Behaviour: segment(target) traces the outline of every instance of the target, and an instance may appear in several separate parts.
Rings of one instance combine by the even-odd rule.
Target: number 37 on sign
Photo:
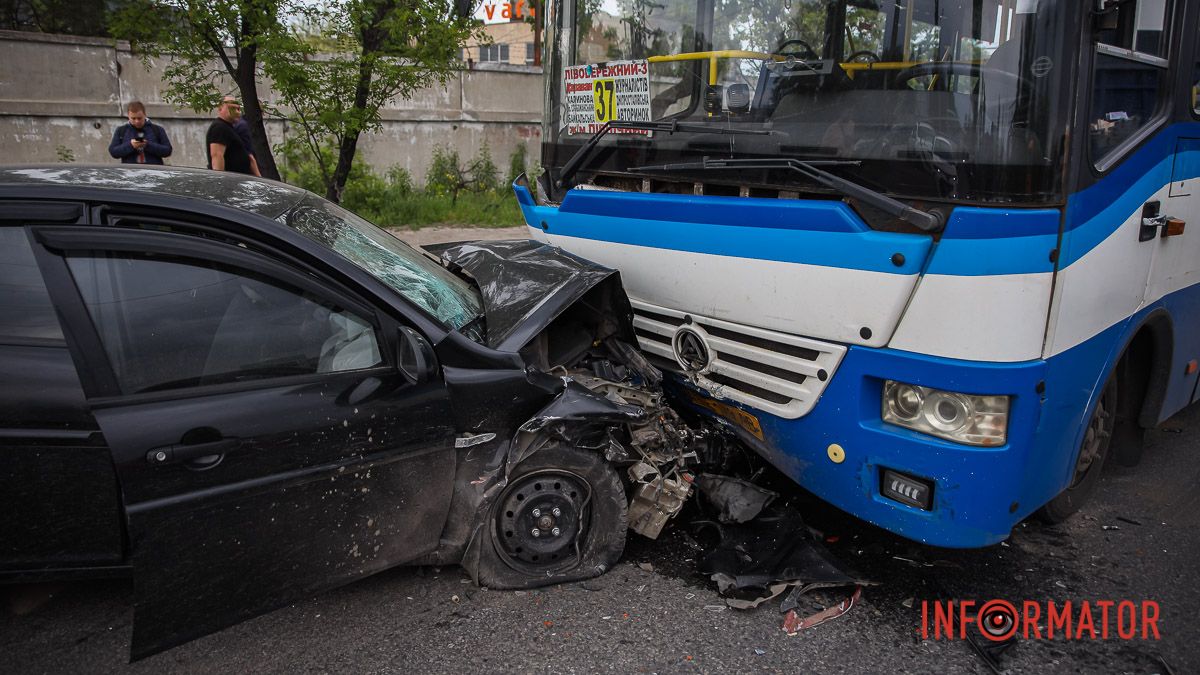
[[[594,133],[605,123],[613,120],[634,121],[650,121],[650,96],[649,63],[643,60],[572,66],[564,69],[564,124],[570,134],[584,133],[589,134]],[[639,131],[635,130],[613,130],[618,131]]]

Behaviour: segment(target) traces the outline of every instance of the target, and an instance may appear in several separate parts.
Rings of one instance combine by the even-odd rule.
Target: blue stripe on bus
[[[747,218],[739,224],[727,223],[682,222],[671,219],[674,214],[663,212],[664,204],[660,202],[634,216],[622,217],[573,212],[543,206],[523,206],[527,222],[536,227],[542,227],[550,234],[639,246],[705,254],[863,270],[889,274],[912,275],[920,273],[932,243],[930,237],[864,230],[853,232],[808,229],[797,224],[784,227]],[[837,202],[817,202],[809,210],[810,224],[827,223],[837,218],[836,211],[849,208]],[[903,256],[903,263],[897,266],[893,259],[896,253]],[[622,205],[621,211],[626,213],[629,205]]]
[[[1049,235],[987,239],[943,239],[937,244],[925,273],[958,276],[982,276],[1049,273],[1055,269],[1050,254],[1057,247],[1058,238],[1057,233]]]
[[[1060,226],[1061,212],[1057,209],[1013,209],[970,207],[956,207],[946,225],[941,239],[975,239],[1020,238],[1043,235],[1057,235]]]
[[[1018,210],[969,207],[957,207],[951,217],[926,269],[926,273],[959,276],[981,276],[1053,272],[1054,265],[1050,253],[1057,245],[1061,214],[1057,209]]]
[[[559,212],[605,217],[620,216],[637,216],[652,220],[699,224],[747,226],[815,231],[853,233],[871,231],[855,212],[844,203],[836,200],[746,198],[719,196],[700,196],[654,193],[616,192],[593,190],[571,190],[566,194]]]
[[[639,212],[620,202],[622,196],[644,197],[625,193],[607,193],[607,200],[588,200],[587,212],[521,204],[528,223],[555,235],[690,252],[853,269],[896,274],[917,274],[924,264],[932,241],[926,236],[877,232],[866,229],[856,232],[802,229],[765,225],[750,218],[737,223],[678,222],[678,214],[668,210],[671,201],[638,201],[643,206],[654,206]],[[926,272],[970,276],[1050,272],[1053,268],[1049,255],[1057,242],[1058,212],[1053,210],[1006,211],[974,208],[957,208]],[[812,225],[827,221],[831,213],[849,209],[845,204],[817,201],[809,211]],[[599,215],[595,206],[606,203],[623,213],[638,212],[636,218]],[[905,262],[897,267],[891,259],[895,253],[903,254]],[[997,238],[982,238],[986,232]],[[1013,237],[1015,233],[1036,235]]]

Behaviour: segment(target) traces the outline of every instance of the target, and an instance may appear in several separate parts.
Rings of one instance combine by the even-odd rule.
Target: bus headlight
[[[884,383],[882,401],[882,418],[885,422],[956,442],[970,445],[989,446],[1003,445],[1006,441],[1007,421],[1010,401],[1008,396],[981,396],[956,393],[888,380]]]

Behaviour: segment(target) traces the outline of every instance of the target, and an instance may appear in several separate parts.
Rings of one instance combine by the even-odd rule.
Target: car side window
[[[207,262],[166,256],[123,254],[68,256],[67,263],[109,359],[122,392],[128,394],[281,377],[347,371],[373,367],[383,363],[376,333],[370,322],[312,294],[244,270]]]
[[[34,257],[31,245],[24,228],[12,226],[0,226],[0,341],[24,341],[28,340],[62,342],[64,338],[55,310]]]

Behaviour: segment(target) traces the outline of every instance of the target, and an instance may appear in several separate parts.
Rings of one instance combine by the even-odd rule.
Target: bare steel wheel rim
[[[1099,458],[1111,437],[1114,423],[1113,414],[1115,402],[1111,393],[1111,388],[1106,387],[1089,422],[1076,464],[1075,473],[1071,487],[1077,486]]]
[[[501,559],[512,568],[522,572],[540,574],[567,570],[577,566],[580,560],[580,547],[586,538],[590,516],[591,490],[586,480],[572,472],[555,469],[545,469],[521,476],[506,488],[499,499],[493,520],[492,536]]]

